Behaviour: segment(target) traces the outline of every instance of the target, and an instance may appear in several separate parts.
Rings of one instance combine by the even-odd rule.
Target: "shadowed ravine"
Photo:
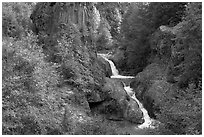
[[[127,86],[123,81],[124,87],[124,88],[127,94],[135,101],[136,101],[139,106],[139,107],[143,113],[144,121],[144,123],[138,126],[135,127],[141,129],[147,128],[151,128],[154,129],[156,127],[155,122],[156,122],[155,120],[150,118],[147,111],[139,101],[136,97],[134,93],[132,88],[129,87],[131,86]],[[136,77],[132,76],[125,76],[119,75],[119,72],[113,62],[110,60],[108,58],[109,55],[107,54],[97,54],[99,55],[105,59],[105,60],[109,62],[110,66],[111,66],[112,74],[111,78],[118,79],[132,79]]]

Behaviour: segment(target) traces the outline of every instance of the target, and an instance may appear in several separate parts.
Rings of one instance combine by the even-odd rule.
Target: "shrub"
[[[131,3],[127,12],[126,12],[122,21],[121,28],[121,34],[123,35],[123,39],[121,44],[126,53],[126,58],[128,69],[134,69],[136,73],[140,72],[148,63],[148,59],[150,58],[151,49],[150,48],[151,41],[150,37],[153,32],[161,25],[168,25],[177,23],[180,21],[185,10],[185,4],[187,3],[157,3],[151,2],[153,3]],[[165,54],[168,53],[168,45],[161,50],[161,54]],[[168,41],[163,41],[166,42]]]
[[[52,130],[58,130],[60,133],[60,123],[59,119],[61,114],[60,105],[60,101],[57,101],[57,92],[56,88],[58,81],[58,75],[55,70],[56,66],[45,62],[41,47],[37,46],[36,41],[36,37],[31,34],[23,39],[16,42],[14,39],[10,38],[3,39],[3,54],[2,63],[3,67],[2,86],[2,104],[3,134],[46,134]]]
[[[150,22],[146,19],[146,10],[148,6],[144,4],[140,3],[132,3],[132,4],[127,12],[124,16],[124,18],[121,25],[121,33],[123,34],[123,38],[122,45],[123,49],[125,49],[125,53],[128,69],[134,69],[135,71],[135,73],[137,73],[143,69],[147,64],[147,58],[149,54],[149,50],[150,48],[148,42],[148,35],[150,34],[151,30],[150,26],[151,26]]]
[[[77,135],[115,135],[117,134],[116,129],[113,128],[115,127],[110,127],[110,125],[108,125],[108,121],[103,121],[99,119],[95,118],[94,120],[89,123],[83,124],[78,127],[75,133]],[[96,124],[97,123],[99,124]]]
[[[3,3],[2,4],[2,12],[3,10],[2,17],[2,32],[3,36],[7,36],[17,38],[21,38],[23,34],[24,36],[26,32],[32,28],[32,23],[29,17],[32,11],[32,9],[34,5],[34,3],[24,3],[26,2],[16,3],[13,2],[9,3],[5,2]]]
[[[187,5],[186,16],[181,23],[174,27],[177,28],[176,38],[174,48],[175,46],[175,53],[173,57],[172,55],[172,67],[169,73],[170,75],[179,72],[174,76],[176,80],[177,79],[179,87],[182,88],[187,88],[189,83],[194,83],[198,86],[199,81],[201,81],[202,77],[202,26],[201,28],[202,20],[201,18],[202,14],[202,4],[200,3],[190,3]]]
[[[106,49],[110,49],[112,46],[112,42],[113,42],[111,33],[110,32],[111,27],[110,26],[108,23],[108,21],[106,19],[102,18],[100,24],[98,31],[99,31],[98,38],[96,42],[97,49],[98,51]]]
[[[183,91],[169,91],[167,92],[172,92],[173,94],[169,100],[165,100],[160,103],[164,104],[162,105],[160,110],[160,114],[157,114],[157,118],[163,123],[164,123],[166,128],[171,130],[172,131],[177,134],[192,134],[190,135],[198,134],[202,134],[202,106],[201,91],[198,89],[192,89],[188,88],[187,90]]]

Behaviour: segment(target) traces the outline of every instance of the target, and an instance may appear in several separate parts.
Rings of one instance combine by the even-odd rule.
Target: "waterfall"
[[[97,54],[99,55],[105,59],[107,61],[108,61],[111,67],[112,74],[111,78],[122,78],[126,79],[130,78],[134,78],[136,77],[130,76],[125,76],[119,75],[119,72],[114,64],[111,60],[107,59],[108,57],[108,55],[106,54]]]
[[[142,129],[145,128],[154,128],[156,127],[151,124],[154,122],[156,121],[152,119],[149,116],[147,111],[136,97],[132,88],[129,87],[131,86],[126,86],[124,83],[124,88],[127,93],[132,99],[136,101],[143,114],[144,118],[144,123],[138,126],[138,128]],[[109,62],[110,66],[111,66],[112,74],[111,78],[117,78],[121,79],[130,78],[136,78],[132,76],[125,76],[119,75],[119,72],[116,67],[112,61],[108,59],[108,55],[106,54],[97,54],[99,55],[105,59],[105,60]]]
[[[142,103],[140,103],[138,99],[136,97],[134,93],[132,88],[129,87],[131,86],[128,86],[124,87],[124,88],[129,96],[134,100],[136,101],[139,106],[139,107],[143,113],[144,119],[144,123],[138,126],[138,128],[142,128],[141,129],[149,127],[150,128],[155,128],[155,127],[151,125],[154,121],[154,120],[149,117],[147,110],[143,107]]]
[[[111,60],[107,59],[108,55],[106,54],[97,54],[104,58],[108,63],[109,61],[109,63],[111,67],[112,75],[114,76],[118,76],[119,75],[119,71],[117,70],[115,65],[114,64]]]

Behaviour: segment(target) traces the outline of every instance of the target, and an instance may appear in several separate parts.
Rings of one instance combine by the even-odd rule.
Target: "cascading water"
[[[154,122],[156,121],[152,119],[149,116],[147,111],[139,101],[136,97],[134,93],[132,88],[129,87],[131,86],[128,86],[124,85],[124,88],[127,93],[132,99],[136,101],[139,106],[139,107],[143,113],[144,119],[144,123],[138,126],[138,128],[142,129],[145,128],[154,128],[156,127],[151,124]],[[105,60],[109,62],[110,66],[111,66],[112,74],[111,78],[119,78],[121,79],[134,78],[133,76],[125,76],[119,75],[119,73],[114,64],[111,60],[108,59],[108,55],[106,54],[97,54],[99,55],[105,59]]]
[[[147,127],[151,128],[155,128],[156,127],[152,126],[152,124],[154,121],[154,120],[150,118],[147,111],[139,101],[136,97],[134,93],[132,88],[129,87],[131,86],[128,86],[124,87],[124,88],[129,96],[136,101],[139,106],[139,107],[143,113],[144,119],[144,123],[143,124],[138,126],[138,128],[142,128],[140,129],[145,128],[149,128]]]
[[[112,74],[111,78],[122,78],[126,79],[131,78],[135,78],[132,76],[125,76],[119,75],[119,71],[117,70],[115,65],[114,64],[111,60],[107,59],[108,57],[108,55],[106,54],[97,54],[99,55],[105,59],[105,60],[109,62],[110,66],[111,66]]]
[[[107,59],[107,55],[105,54],[98,54],[101,56],[107,61],[108,61],[111,67],[113,77],[114,76],[118,76],[119,74],[119,72],[116,68],[114,64],[111,60]]]

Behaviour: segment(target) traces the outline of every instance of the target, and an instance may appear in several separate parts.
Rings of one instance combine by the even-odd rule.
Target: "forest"
[[[202,2],[2,2],[2,135],[8,135],[202,135]],[[109,60],[113,62],[121,75],[135,77],[126,82],[133,91],[137,99],[141,102],[151,118],[158,122],[154,128],[134,128],[144,122],[144,115],[135,101],[127,95],[124,82],[112,77],[113,71],[111,63],[98,54],[106,54]]]

